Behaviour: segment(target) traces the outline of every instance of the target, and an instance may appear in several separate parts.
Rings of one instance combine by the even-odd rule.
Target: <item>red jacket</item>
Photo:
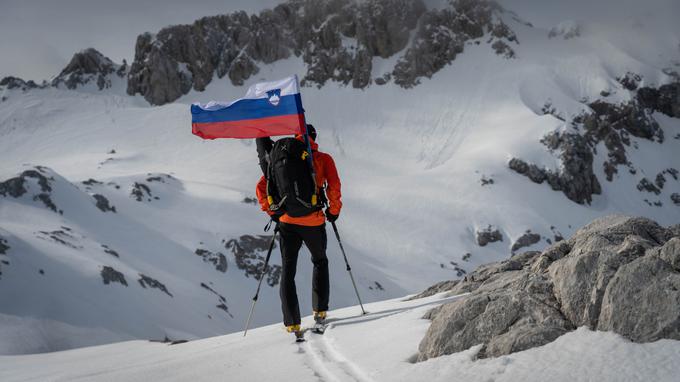
[[[326,194],[329,204],[330,213],[338,216],[342,207],[341,196],[341,183],[339,177],[333,158],[328,154],[318,151],[318,146],[310,137],[310,143],[312,148],[314,169],[316,173],[316,182],[319,187],[325,186]],[[323,211],[317,211],[308,215],[300,217],[292,217],[287,214],[282,215],[279,221],[286,223],[307,226],[315,226],[322,225],[325,221],[325,216]],[[274,213],[269,208],[266,189],[267,183],[263,175],[257,185],[256,194],[262,210],[267,212],[270,216]],[[299,136],[295,138],[302,140],[302,136]]]

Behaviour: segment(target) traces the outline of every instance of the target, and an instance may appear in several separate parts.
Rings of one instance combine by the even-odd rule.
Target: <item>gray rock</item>
[[[546,180],[553,190],[562,192],[571,200],[580,204],[590,204],[592,200],[592,195],[601,194],[601,186],[593,171],[593,154],[585,138],[577,134],[554,132],[545,136],[542,141],[551,151],[559,151],[562,165],[559,170],[544,170],[517,158],[512,158],[508,164],[510,169],[522,175],[526,176],[534,182],[540,184]]]
[[[8,250],[11,248],[8,244],[8,241],[0,237],[0,255],[6,255]],[[2,266],[5,265],[10,265],[9,261],[2,259],[4,260],[0,260],[0,278],[1,280],[2,272]]]
[[[639,89],[636,97],[637,101],[642,107],[661,112],[662,113],[671,117],[680,118],[680,82],[669,83],[671,84],[662,85],[657,89],[649,87],[644,87]]]
[[[107,285],[111,283],[119,283],[127,287],[128,285],[123,274],[112,267],[108,266],[104,266],[100,273],[104,284]]]
[[[7,76],[0,80],[0,86],[4,86],[8,89],[20,89],[24,91],[40,87],[33,80],[26,81],[20,78],[11,76]]]
[[[238,269],[243,270],[246,277],[252,276],[259,280],[260,275],[263,271],[265,258],[264,254],[268,249],[271,238],[270,236],[261,236],[243,235],[237,239],[232,239],[225,242],[225,248],[231,251],[234,257]],[[267,284],[273,287],[279,283],[281,272],[281,266],[270,263],[264,273]]]
[[[675,204],[675,205],[680,206],[680,193],[672,193],[670,196],[671,201]]]
[[[668,241],[662,246],[653,250],[652,255],[657,256],[662,260],[672,266],[675,270],[680,271],[680,236],[675,236]]]
[[[95,199],[96,203],[96,207],[103,212],[111,211],[111,212],[115,213],[117,212],[115,206],[111,206],[108,199],[104,196],[100,194],[94,194],[93,197]]]
[[[5,255],[6,255],[8,250],[11,248],[8,244],[7,240],[4,239],[0,237],[0,254]]]
[[[63,84],[69,89],[73,89],[91,82],[95,82],[100,90],[111,87],[111,75],[116,75],[121,78],[125,76],[126,72],[126,64],[122,65],[118,65],[113,62],[94,48],[89,48],[75,54],[69,63],[61,72],[58,76],[53,79],[51,85],[57,87]]]
[[[380,86],[393,79],[403,87],[415,86],[422,77],[429,77],[450,63],[463,50],[465,42],[488,35],[491,48],[507,57],[515,56],[510,43],[518,44],[515,33],[502,21],[505,11],[493,1],[456,0],[443,9],[427,10],[422,0],[333,0],[318,2],[290,0],[275,7],[250,16],[243,12],[203,18],[190,25],[177,25],[162,29],[157,34],[145,33],[138,37],[135,52],[135,59],[130,68],[127,91],[130,95],[141,94],[152,104],[158,105],[173,101],[193,88],[202,92],[215,75],[219,78],[227,76],[234,85],[240,85],[259,71],[258,63],[268,64],[294,55],[300,57],[308,67],[301,84],[323,86],[328,80],[359,88],[370,87],[373,57],[387,58],[404,51],[392,71],[374,80]]]
[[[209,251],[210,250],[200,249],[200,248],[195,250],[195,255],[202,257],[204,262],[208,262],[212,263],[217,271],[224,273],[227,271],[228,267],[227,259],[222,253]]]
[[[490,31],[489,43],[493,42],[492,47],[497,53],[507,57],[514,56],[514,52],[506,42],[517,42],[516,36],[502,20],[503,9],[496,3],[491,1],[455,0],[450,8],[429,11],[424,14],[412,44],[398,61],[392,73],[397,84],[407,88],[417,85],[422,77],[431,78],[433,74],[452,62],[463,51],[466,42],[483,37],[486,31]]]
[[[109,246],[104,244],[100,244],[104,251],[106,253],[117,258],[121,257],[120,256],[117,251],[113,250],[114,249],[109,248]]]
[[[148,288],[147,287],[160,290],[164,293],[171,297],[174,297],[168,290],[164,284],[155,279],[143,274],[139,274],[140,278],[138,280],[139,284],[144,288]]]
[[[514,242],[511,248],[511,250],[513,253],[521,248],[528,247],[539,242],[542,237],[538,234],[532,233],[531,230],[528,230]]]
[[[0,196],[18,198],[29,192],[27,181],[28,178],[36,179],[41,192],[35,191],[32,196],[32,200],[41,202],[46,208],[63,215],[63,211],[59,209],[51,198],[52,186],[53,177],[46,175],[45,168],[37,165],[34,169],[23,171],[19,176],[0,182]]]
[[[659,258],[648,256],[644,256],[620,267],[617,273],[608,284],[602,303],[601,311],[597,325],[597,330],[613,331],[635,342],[650,342],[665,338],[680,340],[680,273],[668,263]],[[679,249],[676,244],[673,249]]]
[[[449,295],[465,293],[469,295],[430,311],[426,316],[432,323],[420,345],[417,361],[465,350],[477,344],[483,345],[476,357],[494,357],[542,345],[579,326],[587,326],[593,329],[613,331],[634,341],[647,342],[663,338],[680,339],[680,231],[677,226],[667,229],[648,219],[622,216],[608,216],[597,220],[579,230],[568,240],[556,243],[542,252],[527,252],[516,255],[505,261],[482,266],[455,284],[436,284],[434,290],[443,286],[450,289]]]
[[[503,241],[503,237],[499,230],[490,225],[486,228],[476,232],[476,236],[477,244],[483,247],[490,243],[501,241]]]

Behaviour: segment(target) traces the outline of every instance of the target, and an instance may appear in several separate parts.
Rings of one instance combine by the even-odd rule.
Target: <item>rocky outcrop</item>
[[[203,261],[206,262],[212,263],[216,270],[223,273],[227,272],[228,265],[226,257],[222,253],[209,251],[209,250],[199,248],[194,251],[195,255],[202,257]]]
[[[632,137],[663,144],[665,138],[663,130],[654,118],[653,113],[660,112],[673,117],[680,117],[680,83],[664,85],[658,88],[638,88],[641,76],[631,73],[617,79],[623,88],[632,91],[637,90],[632,101],[620,104],[614,104],[599,100],[589,103],[590,112],[578,114],[568,124],[571,129],[564,131],[555,131],[545,136],[541,141],[549,150],[560,156],[562,166],[558,169],[546,169],[513,157],[508,164],[509,168],[536,183],[547,182],[553,190],[562,192],[571,200],[581,204],[590,204],[593,196],[601,193],[601,184],[593,172],[594,159],[598,147],[602,142],[607,154],[602,166],[607,180],[613,181],[621,166],[625,166],[631,174],[636,174],[637,170],[627,156],[627,148],[636,145]],[[646,179],[641,179],[638,190],[653,192],[663,187],[654,184]],[[660,183],[666,181],[662,172],[654,181]]]
[[[110,203],[108,199],[104,196],[100,194],[94,194],[93,197],[95,199],[96,203],[96,207],[103,212],[107,212],[109,211],[115,213],[117,212],[115,206],[110,205]]]
[[[63,85],[69,89],[75,89],[89,83],[95,83],[100,91],[111,86],[111,75],[115,75],[123,79],[127,73],[127,63],[124,61],[122,65],[116,64],[94,48],[89,48],[75,54],[67,66],[61,72],[57,77],[52,80],[51,85],[57,87]]]
[[[102,279],[104,284],[107,285],[111,283],[119,283],[127,287],[128,285],[124,276],[122,273],[109,266],[104,266],[100,272]]]
[[[415,86],[423,76],[428,78],[451,62],[462,52],[467,41],[488,36],[486,42],[500,55],[510,57],[515,55],[510,45],[518,43],[514,33],[502,20],[505,11],[493,1],[454,0],[448,8],[427,10],[422,0],[340,0],[308,1],[290,0],[275,7],[250,16],[243,12],[203,18],[190,25],[179,25],[165,28],[155,34],[145,33],[138,37],[135,49],[135,59],[130,68],[127,92],[132,95],[141,94],[152,104],[158,105],[173,101],[193,89],[202,91],[215,76],[222,78],[227,76],[234,85],[242,85],[245,80],[258,73],[260,64],[267,64],[294,56],[300,57],[308,67],[301,84],[323,86],[328,80],[363,89],[373,83],[384,84],[391,80],[403,87]],[[371,77],[373,57],[387,58],[404,51],[391,72],[383,73],[375,79]]]
[[[4,257],[6,256],[8,251],[11,247],[9,245],[7,240],[0,237],[0,254]],[[0,278],[1,280],[3,264],[4,265],[10,265],[9,261],[8,261],[3,258],[0,261]]]
[[[164,284],[155,279],[143,274],[139,274],[140,278],[138,280],[139,284],[144,288],[148,287],[154,289],[158,289],[172,298],[173,296],[168,290]]]
[[[439,291],[449,286],[451,296],[471,291],[469,295],[435,309],[425,316],[433,321],[425,337],[420,343],[418,361],[464,350],[481,343],[482,347],[476,357],[494,357],[543,345],[580,326],[586,326],[594,330],[613,331],[635,342],[649,342],[664,338],[680,339],[680,231],[674,227],[665,228],[648,219],[619,216],[612,216],[599,219],[577,231],[571,239],[556,243],[542,252],[527,252],[515,255],[506,261],[482,266],[459,283],[439,284],[432,287]]]
[[[476,241],[479,246],[483,247],[490,243],[501,241],[503,241],[503,237],[500,231],[496,228],[490,225],[488,227],[477,231],[476,234]]]
[[[269,236],[261,236],[244,235],[236,239],[232,239],[228,241],[223,241],[226,249],[230,250],[234,257],[237,267],[245,273],[246,277],[253,277],[258,280],[263,271],[265,258],[264,253],[268,250],[270,242],[272,238]],[[281,272],[281,266],[269,263],[267,268],[264,273],[268,285],[273,287],[279,283]]]
[[[674,82],[676,83],[667,84],[660,86],[658,89],[650,87],[645,87],[638,89],[636,99],[639,105],[644,108],[657,111],[671,117],[680,118],[680,82]]]
[[[7,76],[0,80],[0,85],[8,89],[20,89],[24,91],[29,89],[33,89],[41,87],[41,86],[37,84],[32,80],[26,81],[20,78],[11,76]]]
[[[674,193],[670,195],[670,198],[673,203],[678,206],[680,206],[680,193]]]
[[[527,176],[532,182],[540,184],[546,181],[554,191],[561,191],[571,200],[580,204],[591,204],[593,195],[601,193],[601,186],[593,171],[593,157],[592,148],[587,144],[587,140],[578,134],[559,132],[554,132],[545,136],[541,142],[551,151],[559,153],[562,164],[561,168],[553,170],[540,168],[533,164],[529,164],[518,158],[511,159],[508,165],[510,169],[522,175]]]
[[[36,182],[40,191],[35,190],[32,194],[32,200],[40,202],[49,209],[60,214],[64,214],[62,210],[58,208],[51,198],[52,186],[54,179],[49,173],[45,167],[37,166],[32,169],[24,171],[16,177],[8,179],[0,183],[0,196],[6,197],[19,198],[26,194],[31,190],[30,183]]]
[[[518,238],[512,245],[511,250],[513,253],[522,248],[528,247],[539,242],[541,238],[540,234],[533,233],[529,230],[528,230]]]
[[[403,57],[398,60],[393,72],[395,83],[407,88],[417,85],[421,77],[429,78],[435,73],[453,61],[458,54],[462,53],[466,42],[471,40],[480,38],[488,34],[490,38],[487,43],[493,42],[492,47],[498,55],[509,56],[514,56],[514,51],[503,41],[518,43],[515,34],[502,20],[500,16],[503,10],[497,3],[488,1],[459,0],[452,2],[452,7],[439,10],[432,10],[424,14],[412,45],[407,49]]]

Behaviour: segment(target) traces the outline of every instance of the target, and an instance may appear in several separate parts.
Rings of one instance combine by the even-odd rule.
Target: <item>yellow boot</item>
[[[288,333],[292,333],[294,334],[296,338],[296,342],[300,342],[304,341],[304,333],[301,328],[301,327],[298,323],[297,325],[291,325],[286,327],[286,329]]]

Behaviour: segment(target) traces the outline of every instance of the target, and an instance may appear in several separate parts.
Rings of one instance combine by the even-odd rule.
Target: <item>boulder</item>
[[[465,293],[471,294],[432,310],[425,316],[433,321],[420,345],[417,360],[421,361],[430,358],[465,350],[482,343],[477,358],[494,357],[543,345],[580,326],[586,326],[594,330],[613,331],[635,342],[647,342],[665,338],[680,339],[680,230],[677,225],[666,229],[650,219],[616,215],[601,218],[578,230],[570,239],[556,243],[542,252],[527,252],[515,255],[507,260],[482,266],[457,283],[441,283],[436,286],[438,291],[448,287],[450,296]]]
[[[503,241],[503,237],[501,233],[498,229],[493,227],[490,224],[487,228],[476,231],[476,239],[479,246],[483,247],[490,243],[501,241]]]

